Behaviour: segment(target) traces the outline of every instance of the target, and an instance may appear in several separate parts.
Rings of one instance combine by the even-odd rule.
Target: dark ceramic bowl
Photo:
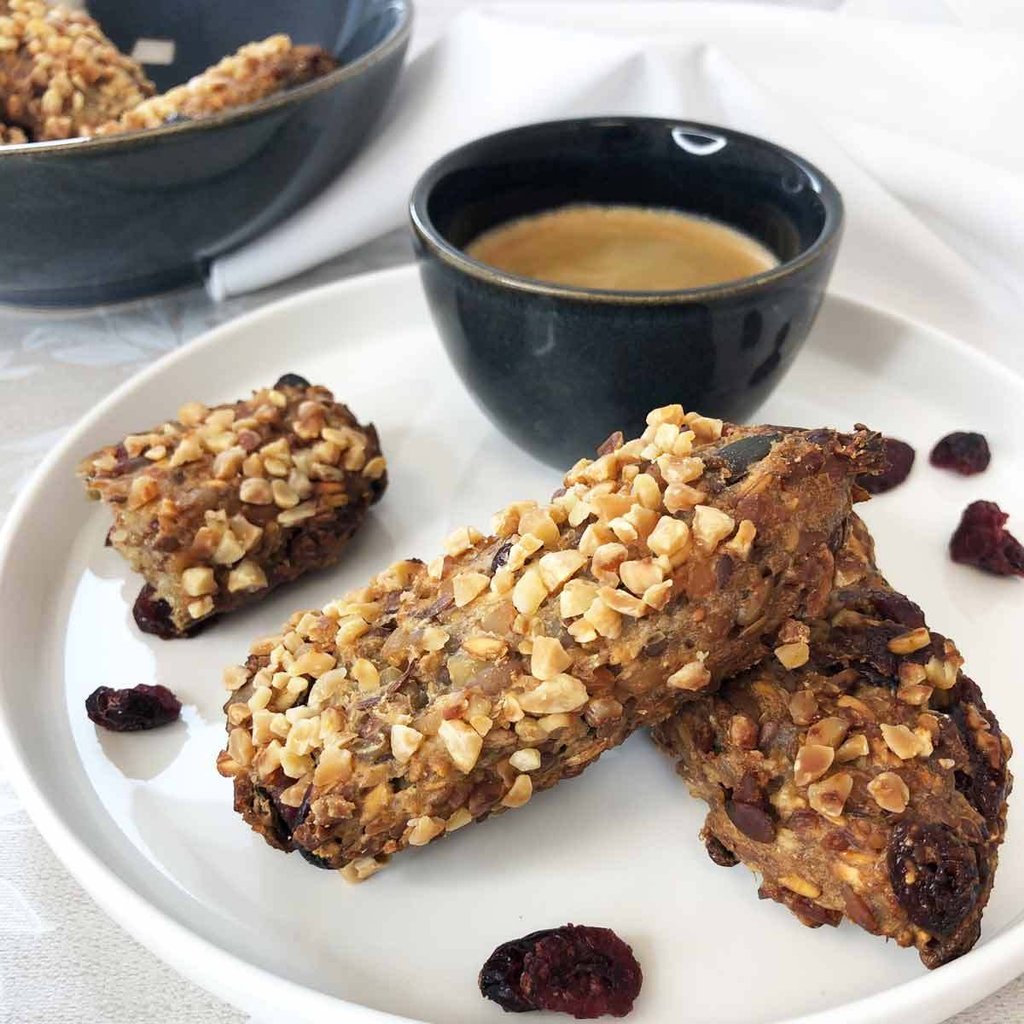
[[[0,301],[29,305],[82,305],[129,298],[198,280],[212,258],[253,238],[312,198],[356,153],[379,116],[398,79],[411,28],[411,0],[261,0],[257,3],[195,0],[91,0],[90,11],[113,41],[129,54],[139,37],[175,41],[174,64],[145,68],[160,90],[186,80],[245,43],[283,31],[297,43],[319,43],[339,57],[342,66],[325,76],[251,105],[207,118],[124,135],[0,147]]]
[[[636,437],[650,408],[674,402],[703,413],[737,421],[747,420],[781,379],[805,339],[819,307],[839,245],[843,213],[840,195],[830,181],[807,161],[767,141],[722,128],[661,119],[599,118],[531,125],[483,138],[451,152],[427,170],[414,189],[410,210],[421,276],[435,322],[456,368],[480,405],[512,440],[542,460],[564,468],[619,429]],[[712,287],[666,292],[617,292],[553,285],[504,273],[466,256],[464,247],[484,231],[511,219],[578,202],[642,205],[691,211],[735,226],[766,245],[781,261],[778,267],[753,277]]]

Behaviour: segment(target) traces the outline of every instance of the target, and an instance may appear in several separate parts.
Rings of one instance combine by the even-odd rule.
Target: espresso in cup
[[[504,223],[483,233],[465,248],[469,256],[507,273],[553,284],[613,291],[669,291],[705,287],[750,277],[776,267],[780,261],[763,244],[734,228],[717,221],[678,210],[620,205],[579,204],[571,205]]]

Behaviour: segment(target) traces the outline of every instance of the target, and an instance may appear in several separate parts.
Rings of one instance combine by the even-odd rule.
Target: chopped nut
[[[386,470],[387,466],[386,460],[384,456],[375,456],[366,463],[362,471],[362,475],[369,479],[376,480],[381,478]]]
[[[808,801],[811,808],[826,817],[839,817],[842,813],[853,787],[853,778],[846,772],[839,772],[817,782],[811,783],[808,787]]]
[[[260,589],[267,586],[268,582],[264,571],[256,562],[246,560],[241,563],[229,573],[227,587],[229,593],[235,593],[239,591]]]
[[[507,652],[508,646],[506,641],[499,637],[483,634],[471,636],[464,640],[462,646],[465,651],[472,656],[484,660],[495,660],[501,657]]]
[[[216,592],[217,588],[214,576],[213,570],[207,567],[194,567],[185,570],[182,574],[182,586],[185,593],[190,596],[197,597]]]
[[[832,747],[821,744],[805,744],[798,750],[794,765],[794,783],[798,786],[805,786],[821,777],[831,766],[835,757],[835,752]]]
[[[929,682],[938,689],[945,690],[952,688],[956,683],[958,677],[960,665],[959,657],[942,659],[933,656],[925,665],[926,676]]]
[[[799,876],[793,875],[780,876],[779,881],[783,886],[799,895],[812,900],[817,899],[821,894],[821,890],[819,886]]]
[[[390,741],[392,753],[396,760],[402,763],[408,762],[423,741],[423,734],[413,728],[400,724],[395,724],[391,726]]]
[[[448,642],[450,638],[450,634],[441,628],[436,626],[428,626],[423,631],[421,639],[421,645],[424,650],[429,652],[442,650]]]
[[[586,565],[587,557],[582,551],[570,548],[565,550],[547,553],[539,559],[538,568],[542,581],[549,592],[554,592]]]
[[[486,736],[493,726],[493,721],[487,715],[481,714],[476,714],[469,717],[469,723],[480,736]]]
[[[243,480],[239,492],[239,498],[245,503],[257,505],[268,505],[273,503],[274,497],[271,485],[267,480],[261,477],[250,477]]]
[[[531,778],[526,774],[519,774],[513,784],[502,800],[502,805],[508,808],[519,808],[528,802],[532,795],[533,788]]]
[[[539,768],[541,763],[541,753],[535,748],[523,748],[513,753],[509,758],[509,762],[517,771],[524,772],[528,772],[533,771]]]
[[[598,586],[589,580],[571,580],[564,587],[559,598],[559,608],[561,618],[566,619],[581,615],[585,613],[597,597]]]
[[[584,621],[590,625],[598,633],[608,639],[615,639],[621,634],[622,624],[622,618],[620,613],[609,606],[600,595],[600,590],[598,595],[593,601],[584,616]],[[579,641],[579,637],[570,626],[570,633]]]
[[[599,634],[592,624],[584,618],[580,618],[573,622],[567,627],[567,631],[577,643],[584,644],[592,642],[596,640]]]
[[[593,555],[591,562],[591,571],[594,577],[600,582],[613,587],[619,583],[619,568],[628,556],[628,549],[620,543],[607,543],[599,546]]]
[[[711,506],[703,505],[697,505],[694,511],[691,529],[694,541],[698,548],[707,554],[714,551],[718,544],[729,536],[735,528],[735,522],[731,516],[724,512]]]
[[[197,437],[191,436],[184,436],[171,455],[169,462],[170,468],[176,468],[203,458],[203,450]]]
[[[517,611],[524,615],[532,615],[536,612],[547,596],[548,592],[538,568],[534,566],[527,569],[516,583],[512,593],[512,602]]]
[[[600,547],[615,542],[615,536],[607,524],[593,523],[586,527],[581,536],[578,546],[579,552],[588,558],[594,555]]]
[[[534,639],[531,657],[531,674],[536,678],[543,681],[550,680],[566,670],[572,664],[572,658],[564,649],[558,639],[540,636]]]
[[[749,557],[756,535],[756,525],[750,520],[742,520],[737,528],[735,535],[723,545],[722,550],[732,555],[742,561],[746,561]]]
[[[317,506],[315,501],[306,501],[290,509],[285,509],[277,515],[277,522],[281,525],[287,527],[293,526],[302,521],[312,517],[316,514]]]
[[[450,815],[446,822],[446,831],[452,832],[472,822],[473,818],[467,808],[463,807],[458,809]]]
[[[931,635],[925,627],[919,627],[911,631],[892,638],[888,643],[888,649],[893,653],[899,655],[911,654],[931,644]]]
[[[547,715],[538,719],[537,723],[547,736],[561,729],[569,727],[576,719],[567,713],[556,713],[558,714]]]
[[[656,555],[663,555],[669,558],[680,556],[689,549],[690,537],[690,530],[686,523],[668,516],[662,516],[656,526],[647,539],[647,546]]]
[[[358,658],[353,662],[349,671],[350,676],[356,681],[361,691],[370,692],[380,688],[380,675],[378,670],[372,662],[364,658]]]
[[[314,680],[319,678],[336,666],[336,658],[328,653],[315,650],[310,650],[296,658],[288,670],[291,676],[310,675]]]
[[[866,736],[861,733],[848,738],[836,751],[836,762],[844,763],[868,755],[871,750]]]
[[[684,420],[684,410],[682,406],[678,404],[672,404],[666,406],[657,408],[649,412],[646,418],[646,423],[652,427],[656,427],[664,423],[670,423],[680,427]]]
[[[455,557],[471,549],[483,537],[474,528],[464,526],[453,531],[444,542],[443,546],[445,553],[451,557]]]
[[[559,530],[547,509],[539,508],[525,510],[520,516],[519,531],[522,536],[531,536],[540,541],[542,546],[553,547],[559,542]]]
[[[650,559],[630,560],[622,562],[619,567],[619,575],[624,585],[635,595],[641,596],[650,588],[663,582],[664,576],[662,568]]]
[[[490,579],[486,574],[479,572],[465,572],[456,574],[453,578],[453,593],[456,607],[464,607],[469,604],[489,587]]]
[[[446,823],[442,818],[432,818],[425,815],[411,820],[407,823],[410,829],[408,836],[408,843],[412,846],[423,846],[445,831]]]
[[[232,565],[239,561],[245,554],[244,548],[232,531],[228,530],[223,533],[212,556],[213,562],[218,565]]]
[[[909,802],[910,795],[908,787],[902,778],[894,772],[883,772],[874,778],[867,786],[868,791],[880,808],[893,813],[902,813],[906,808]]]
[[[781,645],[775,648],[774,653],[779,662],[787,669],[795,669],[807,664],[810,655],[809,646],[806,642],[801,641],[793,643]]]
[[[903,760],[911,759],[919,755],[922,751],[922,745],[918,737],[906,725],[881,724],[880,729],[885,743],[896,756]]]
[[[844,719],[832,716],[820,720],[810,727],[807,733],[806,742],[810,744],[830,746],[835,749],[840,746],[846,736],[850,724]]]
[[[214,603],[212,597],[206,596],[189,603],[187,609],[192,619],[199,619],[208,615],[214,610]]]
[[[809,689],[797,690],[790,699],[788,707],[791,718],[795,724],[803,726],[809,725],[814,719],[818,711],[818,703],[815,694]]]
[[[668,512],[675,514],[681,511],[687,511],[703,505],[707,498],[706,492],[688,484],[669,484],[665,491],[664,498],[665,507]]]
[[[224,669],[222,675],[222,680],[226,689],[230,691],[234,691],[239,689],[248,682],[249,674],[244,665],[231,665]]]
[[[599,591],[600,598],[608,607],[621,614],[634,618],[644,617],[649,611],[649,606],[640,598],[635,597],[624,590],[620,590],[610,587],[602,587]]]
[[[759,738],[759,726],[749,715],[741,713],[732,714],[729,724],[729,736],[730,742],[740,749],[747,750],[752,750],[757,747]]]
[[[655,478],[648,474],[642,472],[632,481],[632,494],[643,507],[654,510],[660,509],[662,502],[661,490]]]
[[[522,710],[532,715],[544,715],[577,710],[587,702],[589,695],[587,689],[581,681],[570,675],[562,673],[548,680],[541,681],[536,688],[517,696],[518,703]]]
[[[346,882],[354,884],[364,881],[386,865],[371,857],[362,857],[350,862],[340,869],[340,873]]]
[[[673,581],[670,579],[663,582],[647,588],[643,595],[643,600],[646,605],[656,610],[662,610],[668,603],[671,597],[671,593],[673,586]]]
[[[439,727],[438,734],[456,766],[464,773],[469,773],[475,766],[482,748],[483,738],[467,723],[457,719],[443,721]]]
[[[706,655],[702,652],[698,652],[695,660],[690,662],[668,677],[666,682],[669,687],[690,691],[696,691],[702,689],[708,685],[711,679],[710,671],[704,666],[704,659]]]

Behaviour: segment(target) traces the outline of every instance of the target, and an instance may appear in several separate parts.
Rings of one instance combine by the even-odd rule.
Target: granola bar
[[[287,35],[280,34],[244,46],[186,83],[139,104],[116,119],[99,127],[96,134],[111,134],[157,127],[171,121],[198,119],[231,108],[242,106],[324,75],[338,66],[337,59],[319,46],[295,45]]]
[[[673,760],[692,793],[711,807],[702,834],[712,859],[726,866],[741,861],[763,878],[759,894],[787,905],[806,925],[837,924],[845,916],[871,933],[895,939],[902,946],[916,946],[925,965],[933,968],[968,951],[978,938],[981,916],[992,886],[1006,822],[1010,745],[974,683],[960,671],[962,659],[951,641],[928,629],[919,607],[889,586],[874,566],[872,540],[855,516],[849,538],[838,559],[834,590],[825,616],[805,624],[785,623],[773,658],[725,683],[715,696],[687,706],[653,732],[656,741]]]
[[[247,662],[226,671],[228,741],[217,768],[234,779],[235,807],[267,842],[359,879],[374,872],[386,856],[529,801],[532,793],[574,776],[641,725],[652,724],[766,653],[760,641],[800,608],[823,608],[833,575],[833,550],[850,507],[854,475],[878,466],[878,438],[861,429],[854,436],[729,425],[669,406],[652,412],[644,436],[624,444],[620,434],[602,446],[598,459],[577,462],[549,505],[519,502],[496,515],[491,537],[467,527],[454,531],[435,561],[400,561],[359,590],[318,610],[294,614],[280,634],[254,643]]]
[[[334,562],[386,486],[386,466],[373,425],[363,426],[328,390],[290,374],[246,400],[210,408],[193,401],[180,409],[178,419],[127,437],[88,456],[78,469],[90,495],[104,500],[115,519],[108,540],[147,581],[134,610],[140,627],[167,637],[186,635],[211,617],[260,599],[276,586]]]
[[[0,137],[0,142],[45,141],[89,134],[94,128],[116,118],[154,93],[154,88],[139,64],[119,51],[87,13],[37,0],[3,0],[0,4],[0,121],[21,130],[28,138]]]

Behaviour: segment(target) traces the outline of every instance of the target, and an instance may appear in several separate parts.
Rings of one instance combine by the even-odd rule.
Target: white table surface
[[[70,877],[34,829],[0,771],[0,1023],[19,1024],[243,1024],[244,1016],[177,975],[112,923]],[[4,515],[29,473],[57,439],[101,397],[152,360],[211,327],[299,289],[410,260],[411,250],[403,232],[397,232],[280,286],[216,305],[197,287],[122,306],[73,313],[35,313],[0,309],[0,515]],[[797,0],[773,0],[785,6],[843,10],[843,14],[866,14],[1024,30],[1024,4],[1017,0]],[[1024,1020],[1024,977],[952,1020],[959,1024],[992,1024]],[[474,0],[418,0],[417,47],[436,36],[447,20]]]

